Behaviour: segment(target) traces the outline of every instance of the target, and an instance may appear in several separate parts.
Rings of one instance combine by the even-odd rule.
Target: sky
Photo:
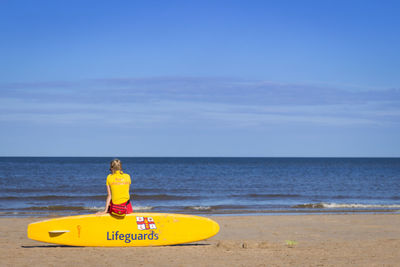
[[[0,156],[186,156],[271,157],[400,157],[400,1],[382,1],[285,1],[100,1],[10,1],[2,0],[0,8]]]

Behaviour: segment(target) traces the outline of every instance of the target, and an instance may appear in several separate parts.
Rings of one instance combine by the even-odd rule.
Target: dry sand
[[[0,218],[0,266],[161,266],[400,266],[400,214],[358,214],[356,215],[313,215],[257,216],[211,217],[221,225],[220,233],[211,239],[191,244],[177,246],[129,248],[73,247],[52,245],[29,240],[26,236],[27,225],[31,222],[43,220],[43,218]],[[296,245],[288,246],[286,240],[297,241]]]

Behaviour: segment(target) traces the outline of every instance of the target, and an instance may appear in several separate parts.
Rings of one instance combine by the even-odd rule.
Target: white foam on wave
[[[210,210],[213,208],[209,206],[190,206],[192,207],[187,207],[190,209],[202,211]]]
[[[86,207],[84,208],[88,210],[99,211],[104,209],[104,207],[97,207],[93,206],[91,207]]]
[[[151,210],[154,208],[150,206],[134,206],[131,208],[135,211],[138,211]]]
[[[321,205],[325,208],[400,208],[400,205],[394,204],[384,205],[386,204],[356,204],[358,203],[348,204],[330,203],[321,203]]]

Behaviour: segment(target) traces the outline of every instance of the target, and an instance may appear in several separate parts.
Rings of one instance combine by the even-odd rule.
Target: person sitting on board
[[[130,189],[131,179],[129,174],[123,173],[122,168],[122,162],[118,159],[113,159],[110,164],[110,168],[111,174],[107,175],[106,185],[108,194],[106,202],[105,210],[97,213],[98,214],[103,214],[110,213],[114,215],[122,215],[128,214],[133,212],[132,206],[130,202]],[[117,209],[123,209],[122,213]],[[116,212],[120,213],[122,214],[116,214]]]

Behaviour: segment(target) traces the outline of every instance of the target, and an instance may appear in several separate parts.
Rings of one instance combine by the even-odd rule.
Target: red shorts
[[[127,211],[126,215],[127,214],[133,213],[133,209],[130,201],[129,200],[126,206],[127,207]],[[108,210],[108,213],[110,213],[111,208],[113,204],[111,200],[110,203]]]

